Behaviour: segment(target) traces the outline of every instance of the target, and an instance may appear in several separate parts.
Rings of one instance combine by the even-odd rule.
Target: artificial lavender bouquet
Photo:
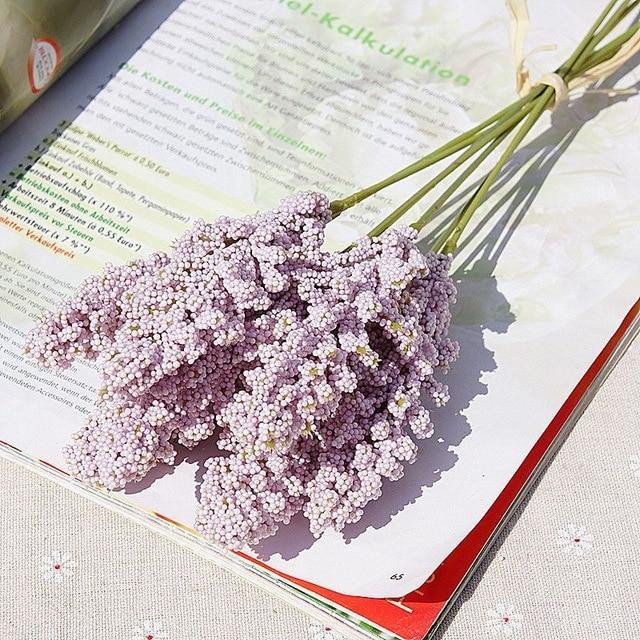
[[[142,479],[157,463],[174,464],[177,444],[191,448],[212,437],[223,454],[207,460],[196,525],[204,537],[232,548],[255,544],[274,533],[298,512],[303,512],[314,535],[359,521],[367,504],[381,496],[384,479],[397,480],[417,457],[416,439],[431,437],[435,429],[428,408],[446,403],[450,392],[441,379],[458,355],[458,345],[447,336],[456,292],[448,270],[459,238],[500,171],[544,111],[562,97],[562,86],[570,88],[608,76],[640,47],[640,31],[636,24],[604,45],[598,46],[640,1],[611,1],[568,61],[519,100],[453,141],[373,186],[331,204],[326,196],[311,192],[291,196],[270,211],[237,219],[221,218],[212,223],[199,221],[177,241],[171,253],[158,253],[122,266],[107,265],[102,274],[87,278],[73,297],[64,301],[29,333],[27,351],[43,366],[65,368],[77,357],[96,361],[102,382],[95,409],[63,451],[71,473],[86,483],[115,490]],[[341,253],[322,249],[326,226],[344,211],[387,186],[457,153],[453,161],[363,238]],[[514,132],[496,162],[427,254],[415,247],[418,234],[481,165]],[[459,173],[411,226],[393,226],[434,188],[460,168]]]

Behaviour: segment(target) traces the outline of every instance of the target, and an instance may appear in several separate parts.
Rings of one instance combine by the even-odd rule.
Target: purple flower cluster
[[[305,192],[285,200],[273,211],[238,219],[222,218],[213,223],[199,222],[179,240],[174,250],[120,267],[108,266],[102,275],[87,279],[75,297],[50,314],[29,335],[29,350],[44,366],[68,366],[76,356],[96,360],[104,385],[94,413],[64,452],[72,473],[84,481],[114,489],[142,478],[157,462],[174,463],[176,441],[190,448],[214,434],[224,455],[207,460],[196,526],[209,539],[234,548],[259,542],[302,510],[314,535],[358,521],[367,503],[381,496],[383,479],[397,480],[416,456],[415,438],[429,437],[434,430],[424,399],[439,407],[448,399],[447,387],[434,378],[436,370],[445,370],[457,355],[457,345],[447,336],[455,288],[448,274],[449,258],[439,254],[422,254],[416,247],[414,230],[388,230],[381,238],[364,238],[342,254],[323,251],[324,229],[331,216],[326,196]]]

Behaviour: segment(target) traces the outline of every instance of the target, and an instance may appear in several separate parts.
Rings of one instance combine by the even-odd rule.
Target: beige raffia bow
[[[524,55],[524,45],[530,24],[527,0],[505,0],[511,15],[511,44],[516,70],[516,87],[519,94],[522,98],[529,93],[534,86],[541,84],[552,86],[555,91],[555,100],[549,107],[552,111],[561,102],[568,99],[570,92],[603,79],[614,73],[628,60],[640,51],[640,30],[633,35],[612,57],[566,83],[558,73],[545,73],[533,83],[526,65],[527,56],[543,50],[556,49],[555,45],[545,45],[538,47],[528,54]],[[622,92],[617,90],[608,89],[604,91],[609,94],[616,94]],[[636,91],[621,90],[627,93]]]

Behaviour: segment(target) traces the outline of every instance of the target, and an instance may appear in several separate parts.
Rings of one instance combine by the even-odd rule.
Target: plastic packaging
[[[0,0],[0,130],[4,129],[34,101],[90,46],[123,17],[140,0]]]

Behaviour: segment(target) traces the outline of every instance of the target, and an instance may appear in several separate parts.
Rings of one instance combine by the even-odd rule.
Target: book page
[[[501,2],[487,3],[470,14],[462,1],[423,4],[382,1],[361,8],[336,2],[184,0],[134,55],[123,55],[121,67],[79,114],[59,108],[60,119],[9,165],[0,206],[0,389],[3,404],[0,439],[33,457],[64,469],[61,450],[93,406],[97,377],[92,367],[80,363],[61,374],[41,371],[21,355],[25,334],[43,312],[106,262],[124,262],[167,247],[196,219],[245,214],[274,206],[281,197],[299,189],[319,189],[334,199],[371,184],[426,153],[514,99],[506,12]],[[640,153],[631,125],[638,119],[638,107],[624,96],[611,100],[602,94],[587,96],[547,117],[507,170],[514,182],[496,191],[482,209],[453,267],[460,287],[452,331],[461,344],[461,356],[448,377],[452,399],[447,407],[433,412],[436,431],[402,479],[385,485],[383,498],[369,505],[361,522],[314,540],[302,515],[249,553],[284,573],[343,593],[375,597],[400,596],[419,586],[482,517],[636,299],[640,277],[638,266],[637,183],[630,179]],[[118,496],[189,526],[193,522],[204,461],[215,452],[214,442],[181,453],[176,469],[160,468]],[[432,176],[422,173],[351,210],[330,225],[327,245],[338,250],[366,231]],[[572,44],[565,34],[582,35],[599,4],[593,0],[531,12],[535,24],[543,25],[530,39],[557,36],[564,56]]]

